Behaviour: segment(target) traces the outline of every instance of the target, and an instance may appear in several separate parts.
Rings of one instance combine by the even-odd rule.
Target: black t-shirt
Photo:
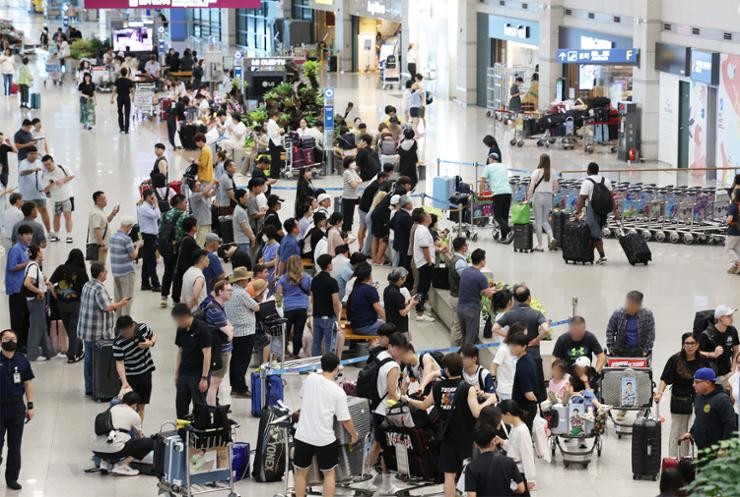
[[[56,292],[60,301],[79,301],[84,284],[89,280],[88,276],[84,267],[62,264],[56,268],[49,280],[52,284],[56,286]],[[65,273],[69,273],[69,278],[65,279]]]
[[[724,333],[720,333],[714,326],[709,326],[701,335],[699,341],[701,351],[710,352],[714,351],[717,346],[723,346],[723,353],[719,358],[709,361],[715,363],[715,373],[720,376],[729,373],[731,369],[731,363],[733,352],[733,347],[740,344],[737,329],[733,326],[728,326]]]
[[[380,185],[377,180],[370,183],[366,188],[363,193],[361,197],[358,205],[358,209],[366,213],[369,212],[373,200],[380,187]]]
[[[468,465],[465,471],[465,492],[475,492],[479,496],[490,496],[501,497],[514,495],[510,487],[511,479],[518,484],[523,482],[523,478],[513,459],[496,452],[490,451],[481,453],[478,457]]]
[[[181,348],[181,361],[178,374],[196,374],[200,375],[202,371],[203,359],[203,354],[202,349],[211,346],[211,334],[207,324],[195,318],[189,328],[178,328],[176,332],[175,345]]]
[[[314,317],[331,316],[335,316],[333,301],[333,293],[338,295],[339,291],[338,282],[326,271],[322,271],[314,277],[311,283],[311,291],[313,295],[313,313]]]
[[[694,395],[693,384],[693,375],[698,369],[707,365],[706,359],[697,353],[694,360],[686,362],[688,377],[679,373],[677,368],[680,352],[670,357],[666,363],[660,379],[667,384],[672,385],[671,394],[681,397],[688,397]]]
[[[2,178],[2,183],[3,187],[7,187],[8,175],[9,175],[8,152],[12,151],[11,147],[4,143],[0,144],[0,178]]]
[[[195,263],[194,254],[201,248],[192,236],[185,235],[181,241],[178,251],[179,255],[177,267],[178,272],[183,273]]]
[[[406,254],[408,251],[410,240],[410,235],[413,222],[409,213],[401,208],[393,217],[390,221],[389,226],[394,232],[393,248],[401,254]]]
[[[396,327],[396,331],[403,333],[409,332],[408,315],[402,317],[399,312],[406,307],[406,303],[405,298],[396,285],[390,283],[384,290],[383,298],[386,317],[386,322],[393,323]]]
[[[597,356],[603,352],[602,348],[594,334],[586,330],[584,337],[580,341],[576,342],[572,339],[569,333],[560,336],[557,340],[553,350],[553,355],[568,362],[569,368],[572,368],[575,361],[578,357],[585,356],[593,363],[593,355]]]
[[[314,227],[311,231],[308,242],[310,243],[310,250],[308,254],[312,260],[314,257],[314,252],[317,245],[319,241],[325,237],[325,233],[319,228]]]
[[[282,224],[279,217],[278,213],[274,211],[268,210],[264,218],[263,227],[268,226],[274,226],[276,230],[282,229]],[[282,237],[278,236],[278,240]]]
[[[535,359],[528,353],[516,361],[515,371],[512,390],[512,400],[516,401],[518,405],[527,411],[531,405],[536,404],[536,401],[530,401],[524,396],[528,392],[537,393],[537,369]]]
[[[245,267],[249,270],[253,269],[252,268],[251,260],[248,253],[238,248],[233,254],[230,260],[232,267]]]
[[[129,78],[120,77],[115,81],[114,86],[116,87],[117,97],[118,100],[130,100],[130,95],[131,90],[134,86],[134,83]]]
[[[435,382],[432,388],[432,392],[435,406],[438,410],[442,419],[447,421],[447,428],[445,434],[445,440],[459,448],[465,448],[472,451],[473,439],[472,435],[475,419],[470,410],[467,400],[468,392],[471,387],[466,381],[458,377],[454,379],[445,379]]]
[[[93,97],[95,90],[95,84],[91,82],[92,83],[87,83],[83,82],[79,84],[78,89],[81,93],[89,97]]]

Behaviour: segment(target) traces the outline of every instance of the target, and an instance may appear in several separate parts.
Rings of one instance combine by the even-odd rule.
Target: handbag
[[[511,220],[512,224],[519,225],[523,225],[530,224],[531,207],[529,203],[519,203],[511,206]]]
[[[670,403],[670,412],[677,414],[692,414],[693,410],[693,396],[682,397],[671,394]]]
[[[100,247],[98,243],[90,243],[89,238],[89,229],[86,240],[86,248],[85,261],[99,261],[99,253]],[[106,224],[103,234],[103,238],[104,240],[107,233],[108,226]]]

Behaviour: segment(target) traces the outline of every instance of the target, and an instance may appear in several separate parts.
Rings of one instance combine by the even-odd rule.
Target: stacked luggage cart
[[[634,413],[636,418],[638,413],[650,408],[653,401],[653,393],[655,385],[653,381],[652,371],[646,358],[609,358],[608,367],[603,369],[603,376],[601,386],[601,402],[610,405],[609,417],[613,424],[618,438],[631,435],[633,427],[633,419],[626,414]]]
[[[319,167],[323,162],[321,157],[318,157],[318,150],[315,139],[309,136],[300,137],[297,132],[292,131],[283,137],[284,157],[284,165],[280,175],[288,180],[298,174],[298,170],[307,167]],[[320,173],[326,173],[324,168],[320,168]]]
[[[605,430],[606,420],[606,413],[597,413],[591,418],[587,413],[586,401],[583,396],[575,394],[571,396],[566,404],[556,404],[546,415],[550,428],[549,444],[553,459],[559,450],[566,468],[571,464],[580,464],[584,468],[588,467],[595,451],[600,458],[603,448],[602,436]]]

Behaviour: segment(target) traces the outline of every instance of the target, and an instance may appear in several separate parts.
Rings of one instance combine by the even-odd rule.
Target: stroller
[[[652,405],[654,384],[650,367],[632,367],[618,366],[604,368],[603,373],[601,393],[601,402],[613,406],[609,413],[609,417],[613,423],[618,438],[631,435],[632,431],[633,420],[625,420],[627,412],[633,412],[636,416],[641,412]]]
[[[548,422],[550,431],[549,443],[553,459],[558,449],[561,453],[566,469],[571,464],[581,464],[583,468],[587,468],[592,459],[595,450],[597,457],[601,456],[603,445],[602,436],[605,430],[607,413],[603,411],[598,412],[582,394],[574,394],[568,399],[566,404],[555,404],[550,411],[545,413],[545,418]]]

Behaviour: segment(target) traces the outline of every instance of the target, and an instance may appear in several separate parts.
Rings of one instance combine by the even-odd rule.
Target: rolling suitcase
[[[455,193],[455,178],[451,177],[435,177],[433,181],[432,200],[432,204],[434,208],[446,210],[450,208],[449,198]]]
[[[370,433],[371,429],[371,411],[368,399],[358,397],[348,396],[348,408],[350,416],[353,421],[360,440]],[[334,424],[334,432],[338,443],[342,445],[346,445],[350,443],[351,438],[340,422],[335,419]]]
[[[251,403],[251,414],[255,417],[260,417],[263,411],[263,407],[275,406],[279,400],[283,400],[283,385],[282,378],[278,375],[268,375],[263,383],[261,380],[259,371],[251,373],[251,388],[252,392]],[[264,385],[265,391],[265,406],[262,406],[262,391]]]
[[[92,376],[92,398],[97,402],[106,402],[118,395],[121,385],[116,369],[112,351],[113,340],[99,340],[94,343],[92,362],[93,373]]]
[[[163,481],[176,486],[183,486],[186,481],[186,467],[185,448],[184,443],[180,435],[177,434],[168,436],[164,440],[165,449],[164,450],[164,472]]]
[[[218,216],[218,233],[222,239],[223,243],[233,243],[234,239],[234,235],[233,220],[232,216]]]
[[[239,481],[248,477],[250,470],[250,444],[248,443],[235,442],[232,447],[232,473],[233,481]]]
[[[563,235],[566,224],[568,220],[568,214],[561,210],[553,210],[551,213],[551,225],[553,232],[554,237],[558,244],[562,244]]]
[[[515,224],[512,226],[513,232],[513,250],[516,252],[531,252],[533,249],[533,224]]]
[[[31,93],[30,96],[30,103],[31,109],[36,109],[36,110],[40,109],[41,103],[41,95],[38,93]]]
[[[618,238],[621,246],[627,257],[629,264],[634,265],[639,263],[647,265],[652,260],[652,256],[646,240],[638,233],[623,233]]]
[[[563,258],[566,263],[571,262],[594,263],[594,253],[591,243],[590,229],[587,223],[582,221],[570,221],[565,224],[563,234],[563,238],[561,242],[562,254]]]
[[[190,124],[182,125],[182,126],[179,132],[180,140],[183,148],[187,150],[194,150],[197,148],[195,144],[195,139],[196,129],[194,125]]]
[[[153,454],[152,471],[153,475],[163,479],[165,472],[165,463],[166,441],[167,438],[179,434],[175,429],[171,431],[162,431],[153,435],[154,447]]]
[[[637,480],[648,477],[655,481],[660,473],[661,461],[661,424],[658,419],[658,408],[656,405],[656,416],[652,416],[651,410],[647,408],[635,421],[632,428],[632,446],[631,451],[633,479]]]

